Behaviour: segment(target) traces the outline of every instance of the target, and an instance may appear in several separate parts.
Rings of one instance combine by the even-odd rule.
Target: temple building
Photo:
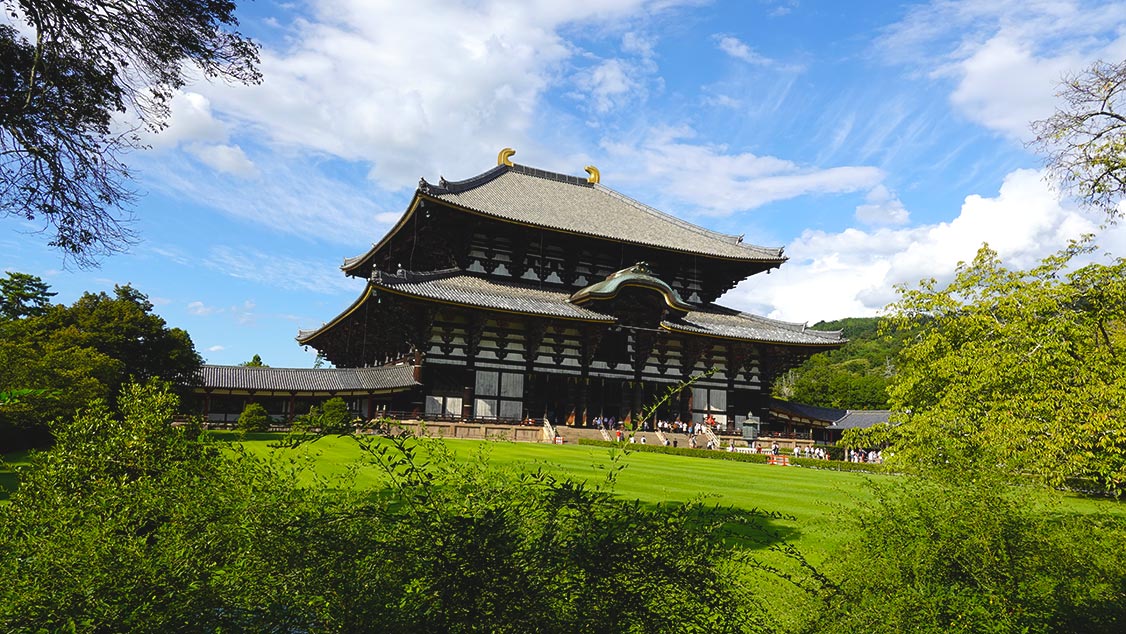
[[[842,346],[842,335],[745,313],[716,303],[725,292],[749,277],[772,270],[786,262],[781,249],[750,245],[739,236],[720,234],[668,215],[600,184],[598,170],[588,166],[586,178],[546,171],[512,163],[513,150],[505,149],[494,168],[463,181],[421,181],[407,209],[393,228],[366,253],[344,260],[343,273],[366,280],[366,287],[354,302],[321,328],[299,332],[297,342],[315,348],[338,368],[411,367],[411,380],[400,379],[394,391],[368,394],[367,408],[407,417],[470,421],[512,421],[548,419],[555,424],[586,425],[596,417],[634,420],[675,386],[699,376],[690,387],[665,400],[654,416],[670,420],[714,420],[720,430],[736,434],[745,421],[771,420],[771,386],[777,377],[813,354]]]

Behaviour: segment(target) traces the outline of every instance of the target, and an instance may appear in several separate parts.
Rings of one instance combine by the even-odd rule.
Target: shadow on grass
[[[17,488],[19,484],[19,470],[28,466],[30,463],[29,453],[25,451],[14,452],[0,456],[0,501],[7,501]]]

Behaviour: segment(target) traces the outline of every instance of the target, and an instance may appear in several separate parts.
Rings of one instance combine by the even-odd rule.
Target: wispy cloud
[[[351,295],[357,293],[363,286],[363,282],[343,275],[338,266],[325,261],[295,258],[246,247],[217,246],[212,248],[204,261],[205,266],[232,277],[279,288],[298,289],[314,293]]]
[[[1064,74],[1078,70],[1098,58],[1121,59],[1126,55],[1126,36],[1121,28],[1126,21],[1126,3],[1090,3],[1077,0],[1002,0],[986,3],[969,0],[938,0],[909,9],[902,20],[888,27],[876,43],[876,56],[889,62],[906,64],[925,77],[954,82],[949,96],[950,104],[965,116],[983,126],[1021,141],[1030,138],[1028,122],[1050,116],[1056,104],[1055,89]]]
[[[750,210],[768,203],[810,194],[842,193],[869,189],[880,183],[884,176],[882,170],[868,166],[846,166],[823,168],[804,166],[772,156],[761,156],[750,153],[732,153],[723,145],[691,143],[692,131],[687,129],[657,129],[639,145],[605,142],[608,153],[618,162],[631,165],[633,171],[642,173],[654,188],[682,203],[688,203],[704,213],[715,215],[725,215]]]
[[[770,66],[775,64],[774,60],[760,54],[744,42],[735,37],[728,35],[717,35],[715,38],[719,49],[726,54],[731,57],[750,64],[760,66]]]

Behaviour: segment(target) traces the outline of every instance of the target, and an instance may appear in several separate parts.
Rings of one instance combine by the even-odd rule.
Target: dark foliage
[[[401,438],[358,440],[373,465],[385,472],[387,488],[375,494],[359,492],[346,480],[332,480],[304,488],[292,462],[261,460],[193,438],[199,431],[174,429],[166,422],[177,405],[170,391],[153,386],[125,389],[120,419],[101,406],[58,428],[56,448],[34,456],[18,492],[0,512],[0,631],[75,630],[85,631],[426,632],[742,632],[765,630],[757,597],[741,585],[739,572],[754,564],[736,544],[763,528],[768,516],[688,505],[655,508],[616,499],[609,493],[540,473],[505,472],[490,467],[485,456],[454,461],[440,442]]]
[[[28,36],[7,25],[0,25],[0,206],[5,214],[40,220],[54,234],[49,243],[83,266],[95,263],[97,256],[125,248],[133,238],[123,211],[134,197],[126,185],[130,175],[120,157],[140,145],[134,131],[118,132],[112,121],[116,114],[129,112],[152,131],[162,128],[169,112],[169,101],[186,80],[186,66],[193,65],[206,75],[244,82],[258,82],[257,47],[235,30],[234,3],[227,0],[182,0],[174,2],[151,0],[0,0],[2,10],[27,28]]]

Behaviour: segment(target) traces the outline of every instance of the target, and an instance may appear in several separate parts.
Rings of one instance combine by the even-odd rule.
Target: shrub
[[[252,402],[246,405],[237,422],[237,428],[240,432],[245,433],[267,431],[270,421],[269,417],[264,407],[260,403]]]
[[[295,431],[308,432],[314,432],[326,434],[339,434],[350,433],[354,431],[353,420],[353,415],[348,409],[343,399],[339,397],[333,397],[324,402],[321,406],[313,405],[307,414],[300,417],[296,420],[293,427]]]
[[[691,632],[763,632],[762,605],[741,582],[753,552],[732,547],[748,534],[763,534],[771,518],[765,514],[708,508],[699,503],[656,507],[614,498],[609,492],[541,473],[518,473],[492,468],[484,457],[455,459],[439,440],[355,438],[374,466],[384,471],[388,487],[375,492],[356,488],[351,472],[305,485],[301,464],[255,458],[236,448],[220,450],[169,425],[176,398],[165,390],[125,390],[121,419],[104,407],[91,408],[57,430],[58,445],[34,457],[19,490],[0,511],[0,631],[193,632]]]
[[[678,447],[610,441],[580,438],[577,444],[619,448],[634,451],[685,456],[699,458],[738,461],[764,464],[768,462],[768,455],[736,452],[729,452],[723,449],[716,450],[696,449],[685,447]]]
[[[827,571],[834,580],[827,594],[827,610],[809,622],[809,632],[1119,632],[1126,621],[1126,604],[1121,600],[1126,586],[1124,536],[1120,518],[1059,517],[1037,503],[1037,493],[976,474],[973,481],[953,482],[922,478],[898,479],[893,483],[873,484],[876,499],[847,518],[859,526],[859,537],[846,546]]]

